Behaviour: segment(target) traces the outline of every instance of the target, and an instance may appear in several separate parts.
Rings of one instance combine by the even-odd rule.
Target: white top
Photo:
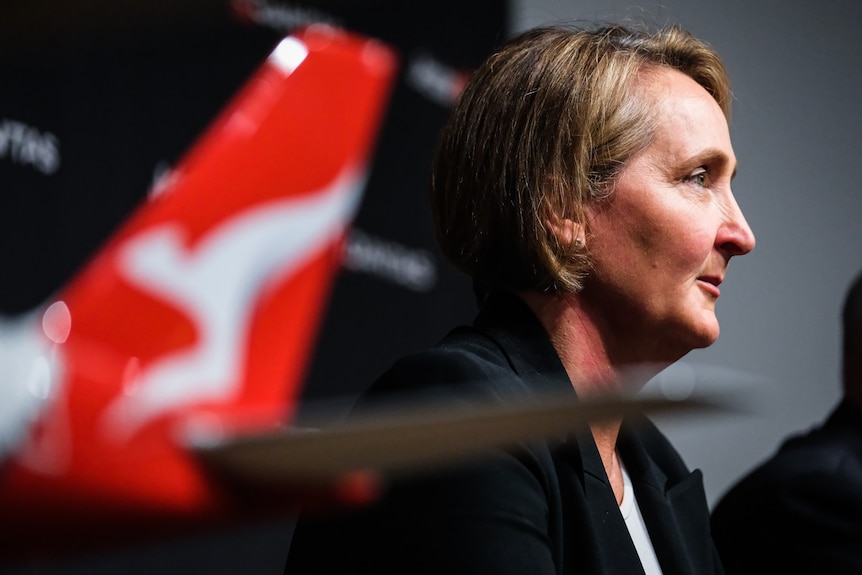
[[[623,498],[620,504],[620,510],[644,569],[646,575],[663,575],[660,567],[652,544],[640,511],[630,479],[624,465],[620,462],[624,485]]]

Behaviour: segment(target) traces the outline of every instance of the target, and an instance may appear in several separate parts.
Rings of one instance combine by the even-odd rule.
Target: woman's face
[[[736,159],[731,144],[727,122],[719,106],[703,87],[679,71],[659,68],[641,77],[640,93],[655,105],[657,132],[652,143],[629,160],[617,178],[610,199],[589,208],[587,244],[594,266],[581,297],[599,318],[599,322],[626,343],[626,353],[638,354],[631,360],[675,360],[692,349],[711,345],[720,334],[715,307],[731,256],[746,254],[754,248],[755,239],[731,191],[731,181],[736,169]]]

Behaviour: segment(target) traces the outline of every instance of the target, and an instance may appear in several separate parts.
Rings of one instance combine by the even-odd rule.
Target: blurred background
[[[730,134],[741,166],[733,188],[759,242],[752,255],[733,260],[717,309],[723,333],[714,347],[694,352],[651,384],[711,390],[739,400],[743,411],[657,419],[692,468],[703,469],[710,504],[745,471],[769,454],[786,434],[807,428],[827,414],[839,397],[839,315],[845,288],[862,265],[862,197],[855,183],[856,154],[862,147],[862,57],[857,32],[862,26],[862,5],[850,0],[666,1],[481,0],[416,3],[397,0],[186,0],[179,2],[80,0],[3,1],[0,17],[0,302],[0,315],[15,316],[34,308],[62,286],[139,203],[159,176],[171,167],[281,38],[297,26],[323,21],[381,39],[400,51],[402,66],[381,133],[369,185],[349,239],[344,267],[337,279],[307,378],[305,400],[353,397],[398,355],[437,340],[451,325],[469,321],[475,312],[468,282],[445,265],[434,245],[427,205],[427,175],[435,136],[464,77],[496,44],[516,31],[547,22],[631,20],[653,24],[678,23],[713,45],[726,61],[736,94]],[[14,571],[34,573],[280,573],[293,528],[290,517],[280,522]]]

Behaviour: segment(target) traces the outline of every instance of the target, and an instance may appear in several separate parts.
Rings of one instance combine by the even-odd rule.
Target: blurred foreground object
[[[16,347],[13,366],[2,366],[2,399],[13,398],[19,413],[5,413],[0,444],[3,467],[0,476],[0,554],[5,560],[100,547],[198,525],[214,525],[264,511],[263,505],[251,506],[216,478],[206,473],[181,439],[187,427],[203,419],[226,430],[272,429],[291,417],[332,281],[340,263],[345,233],[359,203],[397,62],[395,51],[377,41],[324,26],[312,26],[285,38],[175,168],[152,190],[150,200],[138,209],[75,278],[44,306],[14,326],[15,340],[30,342]],[[290,491],[267,504],[266,514],[297,502]]]

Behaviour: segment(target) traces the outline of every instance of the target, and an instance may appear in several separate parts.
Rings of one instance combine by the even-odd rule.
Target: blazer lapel
[[[716,572],[714,552],[709,531],[709,510],[700,469],[690,473],[677,454],[662,446],[665,442],[651,423],[643,421],[636,436],[628,429],[621,433],[619,448],[632,482],[639,506],[664,575],[697,575]]]

